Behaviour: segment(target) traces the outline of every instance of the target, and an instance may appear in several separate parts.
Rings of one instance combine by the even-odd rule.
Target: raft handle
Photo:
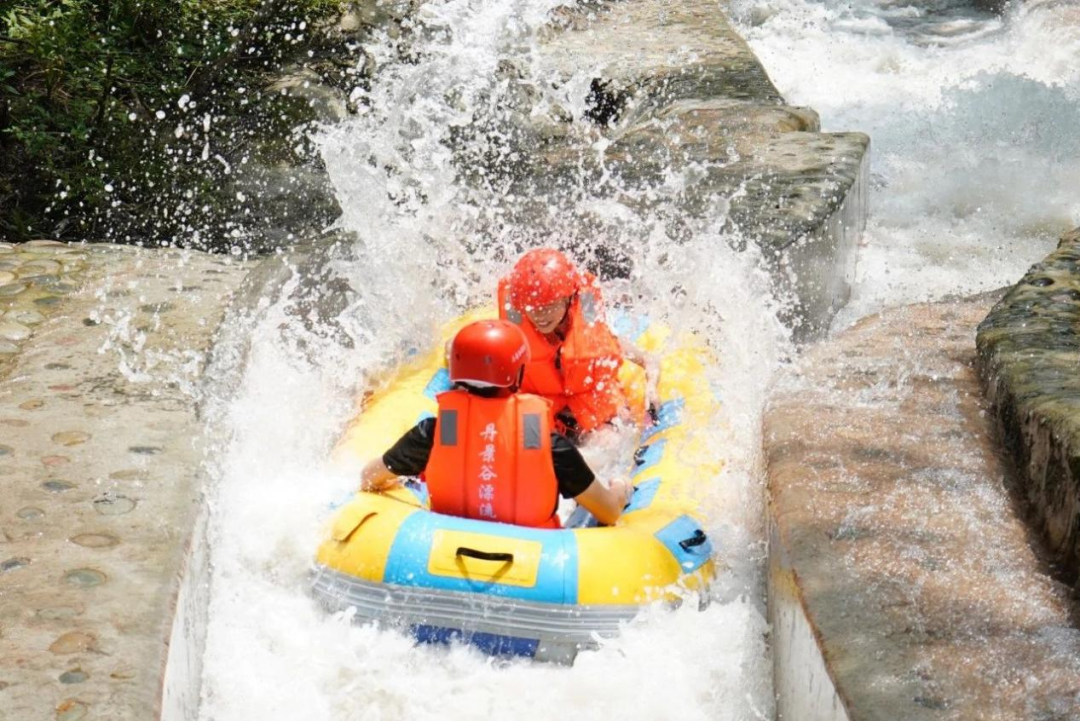
[[[696,529],[691,537],[679,542],[680,547],[685,551],[689,551],[690,548],[702,545],[707,541],[707,535],[700,529]]]
[[[461,546],[457,548],[455,556],[464,556],[481,560],[507,562],[513,562],[514,558],[513,553],[499,552],[487,552]]]

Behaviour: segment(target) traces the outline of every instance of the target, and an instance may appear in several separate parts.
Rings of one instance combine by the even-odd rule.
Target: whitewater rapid
[[[1012,283],[1052,248],[1062,233],[1080,224],[1080,6],[1075,2],[1012,2],[1001,17],[953,0],[911,4],[889,0],[861,2],[786,0],[734,0],[731,7],[740,29],[789,103],[813,106],[820,114],[823,130],[859,130],[871,135],[871,211],[858,260],[857,277],[850,302],[833,326],[838,328],[883,307],[997,288]]]
[[[613,202],[581,197],[574,207],[620,223],[637,244],[631,286],[611,284],[608,295],[712,339],[721,361],[710,380],[725,403],[710,440],[728,450],[728,465],[711,483],[705,510],[724,571],[706,611],[651,609],[597,651],[584,652],[571,668],[492,660],[467,647],[416,647],[410,638],[323,614],[307,594],[308,572],[330,508],[355,488],[357,468],[334,467],[326,458],[352,412],[355,394],[462,309],[487,300],[521,244],[558,241],[551,229],[510,227],[500,221],[508,204],[497,182],[463,184],[454,154],[513,159],[504,124],[512,89],[500,80],[500,61],[511,56],[527,69],[538,29],[560,3],[547,0],[445,0],[420,6],[414,52],[404,59],[393,37],[371,49],[379,70],[372,88],[353,93],[359,116],[320,131],[317,138],[345,215],[339,224],[364,240],[332,269],[358,292],[338,321],[351,348],[285,301],[265,304],[257,323],[233,329],[248,343],[233,393],[209,400],[216,445],[213,453],[211,606],[204,674],[203,719],[466,719],[503,715],[523,719],[769,719],[774,714],[764,606],[760,420],[771,375],[793,351],[776,319],[768,282],[753,251],[736,254],[716,223],[675,247],[657,223]],[[788,101],[816,107],[827,130],[863,130],[873,137],[872,210],[851,302],[838,326],[883,306],[999,286],[1016,279],[1065,226],[1080,224],[1080,200],[1068,191],[1080,186],[1080,94],[1077,87],[1078,36],[1049,20],[1055,6],[1015,10],[1001,18],[953,5],[933,11],[899,2],[864,4],[736,0],[732,12]],[[558,89],[562,106],[581,111],[587,83]]]

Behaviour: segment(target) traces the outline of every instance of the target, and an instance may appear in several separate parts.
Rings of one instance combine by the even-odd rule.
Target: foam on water
[[[1002,17],[979,13],[959,2],[909,3],[892,0],[859,4],[797,0],[737,0],[733,5],[743,33],[788,101],[817,108],[825,130],[860,130],[872,136],[871,216],[860,257],[851,305],[842,313],[837,326],[886,306],[997,287],[1016,281],[1029,265],[1044,256],[1061,233],[1080,223],[1080,84],[1080,6],[1068,3],[1018,3]]]

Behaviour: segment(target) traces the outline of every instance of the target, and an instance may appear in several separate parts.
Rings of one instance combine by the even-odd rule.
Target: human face
[[[525,310],[525,314],[540,333],[545,334],[553,333],[564,319],[571,299],[567,297],[542,306],[530,306]]]

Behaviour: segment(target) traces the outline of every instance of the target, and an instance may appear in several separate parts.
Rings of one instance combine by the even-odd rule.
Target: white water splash
[[[720,477],[709,481],[708,524],[727,570],[716,585],[707,611],[651,609],[597,651],[583,653],[571,669],[492,660],[467,647],[416,647],[411,638],[323,614],[306,594],[307,572],[331,504],[355,487],[355,473],[332,469],[325,459],[352,411],[352,395],[409,345],[430,337],[433,328],[462,308],[491,296],[511,239],[547,240],[553,229],[499,226],[507,202],[496,186],[465,186],[454,161],[455,145],[508,162],[512,147],[498,136],[509,85],[499,76],[500,59],[529,55],[536,29],[556,3],[449,1],[426,5],[417,30],[423,37],[411,62],[399,63],[389,41],[374,53],[382,68],[373,89],[355,93],[366,112],[321,136],[324,156],[346,215],[342,225],[359,233],[365,243],[334,270],[361,292],[339,320],[356,347],[346,349],[281,303],[268,307],[255,327],[234,331],[251,335],[239,390],[212,413],[222,433],[213,506],[213,595],[205,667],[204,719],[459,719],[507,715],[517,718],[752,719],[772,717],[770,660],[764,636],[759,425],[769,378],[788,350],[753,254],[733,254],[724,238],[707,226],[676,247],[653,218],[640,218],[624,206],[584,195],[568,212],[593,215],[620,229],[609,241],[633,250],[632,283],[609,285],[608,298],[708,338],[722,359],[710,378],[725,407],[708,432],[730,461]],[[1078,221],[1076,201],[1060,191],[1076,178],[1076,44],[1038,9],[1018,11],[1001,21],[957,8],[930,23],[919,7],[888,4],[851,11],[847,6],[780,0],[739,4],[749,37],[789,100],[816,106],[828,128],[867,130],[875,138],[875,205],[850,318],[894,302],[998,285],[1020,274],[1063,225]],[[563,107],[583,108],[586,85],[558,89]],[[1037,56],[1039,43],[1055,49]]]
[[[734,7],[741,29],[788,101],[817,108],[825,130],[859,130],[872,135],[871,217],[859,257],[858,276],[851,303],[838,318],[837,327],[886,306],[984,290],[1012,283],[1051,249],[1060,233],[1080,224],[1080,76],[1080,6],[1067,2],[1017,3],[1003,18],[982,14],[961,3],[911,4],[887,2],[860,4],[798,0],[737,0]]]
[[[759,418],[769,377],[787,347],[754,256],[730,251],[728,241],[708,226],[677,248],[652,218],[639,218],[623,206],[584,195],[569,212],[587,213],[619,226],[617,243],[636,249],[632,284],[611,285],[608,296],[631,312],[645,312],[679,329],[696,331],[711,341],[722,361],[711,380],[725,407],[708,432],[712,443],[727,450],[728,464],[719,478],[707,478],[706,513],[720,562],[728,567],[712,591],[713,604],[701,613],[691,601],[679,610],[651,609],[597,651],[582,653],[572,668],[492,660],[469,648],[419,647],[397,632],[361,627],[319,611],[307,594],[307,574],[331,504],[355,488],[355,472],[332,470],[326,456],[352,411],[352,396],[407,345],[430,339],[434,326],[473,303],[489,300],[513,250],[506,247],[511,238],[545,242],[557,229],[506,227],[498,222],[507,202],[496,183],[464,186],[451,148],[467,135],[471,153],[511,163],[513,148],[501,137],[510,87],[498,77],[501,58],[528,56],[535,32],[555,3],[452,1],[425,6],[418,31],[425,37],[411,63],[398,63],[386,48],[379,57],[384,66],[372,90],[355,94],[367,112],[322,134],[323,153],[346,215],[341,224],[364,238],[354,260],[337,262],[334,270],[359,290],[359,299],[338,319],[356,344],[348,351],[318,329],[309,330],[283,302],[268,308],[256,327],[236,330],[251,337],[236,397],[211,412],[224,434],[213,464],[218,468],[211,542],[214,569],[210,627],[205,658],[203,719],[465,719],[502,715],[535,720],[568,713],[577,718],[765,719],[772,716],[771,661],[767,649],[763,596]],[[585,84],[575,97],[564,101],[584,107]],[[480,226],[492,233],[479,242],[473,235]]]

